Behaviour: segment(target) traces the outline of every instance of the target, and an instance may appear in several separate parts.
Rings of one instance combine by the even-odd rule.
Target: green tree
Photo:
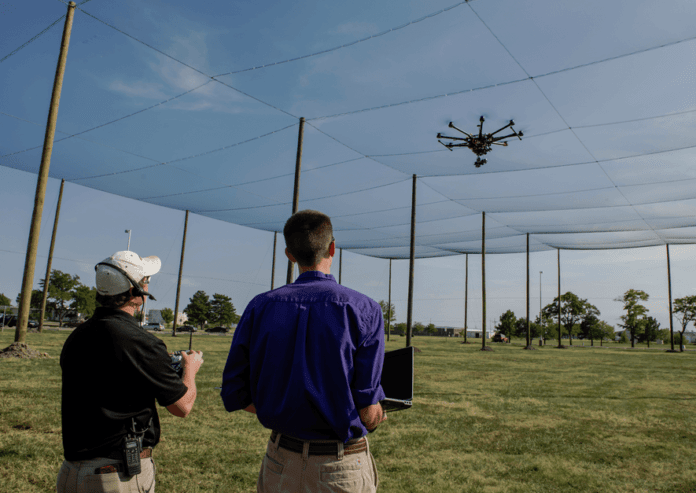
[[[48,289],[47,308],[54,311],[58,317],[59,321],[59,327],[62,327],[62,323],[63,319],[70,307],[70,302],[73,298],[75,288],[81,284],[77,275],[72,276],[59,270],[52,270]],[[39,283],[43,291],[45,279],[42,279]]]
[[[585,299],[580,298],[572,292],[567,292],[561,296],[561,322],[569,338],[570,345],[572,345],[572,337],[575,331],[579,329],[581,321],[587,316],[591,314],[598,315],[600,314],[599,310]],[[554,320],[558,319],[558,297],[556,297],[552,303],[543,308],[543,312],[546,316]]]
[[[651,342],[656,340],[658,336],[660,328],[660,323],[653,317],[647,316],[642,321],[642,329],[643,333],[640,342],[647,341],[648,347]]]
[[[421,334],[423,333],[425,329],[425,325],[421,322],[415,322],[412,326],[412,335],[416,333],[420,333]]]
[[[527,319],[522,317],[517,320],[515,325],[514,336],[524,338],[526,344],[527,328]],[[538,338],[542,332],[542,328],[538,322],[538,316],[537,321],[531,322],[530,325],[530,338],[533,339]]]
[[[138,309],[137,308],[134,312],[133,317],[139,322],[143,322],[144,320],[144,316],[142,310]]]
[[[170,308],[165,308],[160,311],[161,316],[165,323],[166,324],[170,324],[174,319],[174,314],[172,309]]]
[[[203,291],[199,290],[190,298],[190,302],[184,310],[187,315],[188,321],[203,328],[204,324],[210,320],[211,303],[207,294]]]
[[[81,313],[87,318],[92,316],[96,308],[96,297],[97,291],[95,287],[90,288],[80,284],[73,291],[73,299],[70,305],[70,309],[76,313]]]
[[[392,333],[397,334],[404,336],[406,333],[407,324],[403,322],[399,323],[392,326]]]
[[[622,303],[626,314],[620,317],[624,323],[619,325],[625,329],[630,331],[631,335],[631,347],[635,347],[635,338],[643,329],[641,321],[649,310],[644,306],[639,303],[639,301],[648,301],[649,295],[642,290],[630,289],[621,297],[614,300]]]
[[[43,298],[43,290],[32,290],[31,298],[30,303],[30,308],[33,310],[41,310],[41,305]],[[19,306],[21,297],[21,293],[19,293],[16,299],[17,306]],[[10,304],[8,299],[8,305]]]
[[[11,300],[6,296],[2,293],[0,293],[0,307],[5,306],[11,306]]]
[[[233,323],[238,322],[239,318],[230,297],[216,293],[210,303],[209,321],[212,325],[229,326]]]
[[[606,339],[613,341],[615,337],[614,327],[604,321],[600,320],[598,326],[598,338],[602,341]]]
[[[680,351],[683,351],[682,347],[684,338],[683,335],[689,323],[693,321],[696,325],[696,295],[676,299],[674,300],[673,311],[675,315],[682,327],[680,334],[680,344],[679,342]]]
[[[432,335],[437,334],[438,331],[435,325],[431,323],[429,323],[424,329],[424,331],[428,334]]]
[[[391,313],[389,313],[389,302],[382,300],[380,300],[379,303],[381,307],[383,315],[384,323],[384,327],[386,331],[388,326],[393,328],[396,322],[395,307],[394,303],[391,304]]]
[[[505,334],[511,342],[511,339],[516,327],[517,319],[513,311],[508,309],[504,314],[501,315],[499,324],[495,326],[495,330],[499,331],[501,334]]]

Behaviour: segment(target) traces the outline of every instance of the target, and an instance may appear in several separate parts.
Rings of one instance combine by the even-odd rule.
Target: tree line
[[[46,311],[53,311],[61,328],[66,315],[81,313],[86,319],[92,316],[99,305],[96,300],[96,287],[88,287],[81,283],[78,275],[71,275],[55,269],[51,271],[46,307]],[[228,326],[238,322],[239,318],[230,297],[215,292],[211,300],[204,291],[198,291],[190,298],[188,306],[184,310],[190,322],[202,327],[207,323],[211,325],[223,325]],[[45,279],[39,280],[40,290],[32,290],[30,306],[32,310],[40,311],[42,302]],[[164,308],[160,312],[165,323],[171,323],[174,319],[174,314],[172,308]],[[0,294],[0,306],[11,306],[11,300],[4,294]],[[134,316],[139,322],[143,320],[143,313],[137,310]],[[16,298],[17,306],[20,302],[21,293]]]

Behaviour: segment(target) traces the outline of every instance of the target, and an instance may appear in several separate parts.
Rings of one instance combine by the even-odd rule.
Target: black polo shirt
[[[138,431],[145,429],[152,417],[152,423],[143,438],[143,447],[153,447],[159,442],[160,426],[155,401],[165,407],[176,402],[187,393],[187,388],[171,367],[165,343],[140,327],[132,316],[119,309],[98,308],[92,318],[75,329],[65,342],[60,358],[62,373],[62,431],[65,460],[75,461],[103,457],[120,450],[122,439],[132,425],[131,418],[135,418]]]

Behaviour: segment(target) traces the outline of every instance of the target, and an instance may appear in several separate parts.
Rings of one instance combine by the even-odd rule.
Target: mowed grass
[[[561,350],[549,346],[528,352],[515,345],[491,344],[495,352],[481,352],[479,344],[462,345],[457,338],[414,337],[413,344],[423,352],[417,353],[414,408],[392,414],[369,439],[380,473],[380,492],[696,492],[696,352],[672,354],[656,351],[579,347]],[[160,408],[163,440],[155,450],[158,492],[253,492],[269,432],[248,412],[226,413],[217,391],[231,340],[230,336],[194,335],[194,348],[204,351],[205,362],[197,378],[198,398],[191,416],[179,420]],[[59,354],[68,332],[51,332],[27,335],[31,347],[50,353],[52,360],[0,360],[0,491],[54,492],[56,475],[62,461]],[[188,348],[188,337],[161,336],[171,350]],[[404,347],[405,337],[394,337],[387,344],[388,350]],[[12,330],[0,334],[0,348],[13,341]]]

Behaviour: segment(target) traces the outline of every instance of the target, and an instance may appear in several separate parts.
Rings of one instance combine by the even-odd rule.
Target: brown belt
[[[97,468],[95,470],[94,474],[105,474],[117,472],[124,472],[124,467],[122,463],[118,463],[116,464],[112,464]],[[145,448],[140,454],[140,458],[144,459],[152,457],[153,448]],[[116,457],[114,453],[112,456],[106,458],[119,459],[119,460],[123,457],[121,456]]]
[[[285,435],[280,434],[279,447],[298,453],[303,453],[304,445],[305,441],[309,443],[309,448],[308,455],[312,456],[323,455],[338,455],[338,442],[327,442],[307,440],[307,441],[298,439]],[[362,437],[358,439],[351,440],[343,446],[343,451],[344,455],[354,454],[367,451],[367,443],[366,438]],[[271,441],[275,442],[279,432],[273,431],[271,435]]]

